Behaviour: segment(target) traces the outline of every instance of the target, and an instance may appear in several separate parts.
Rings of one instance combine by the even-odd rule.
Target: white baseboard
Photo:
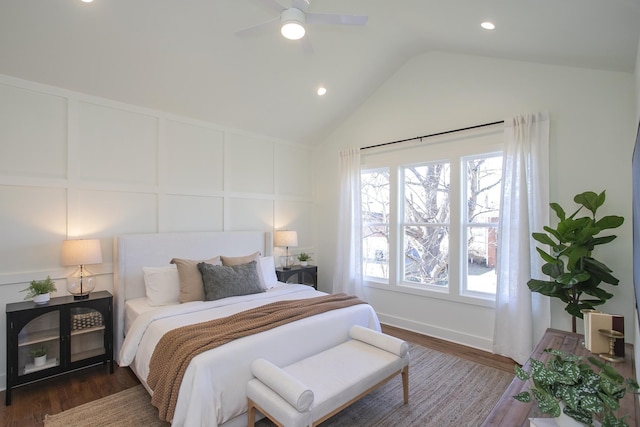
[[[475,336],[431,325],[425,324],[402,318],[378,313],[379,322],[392,326],[452,342],[474,348],[492,353],[493,341],[486,338]]]

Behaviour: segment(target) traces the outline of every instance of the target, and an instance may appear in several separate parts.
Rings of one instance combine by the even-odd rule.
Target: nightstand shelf
[[[305,284],[311,286],[315,289],[317,289],[317,266],[308,265],[306,266],[294,265],[289,269],[285,269],[281,267],[276,268],[276,275],[279,282],[285,282]]]
[[[11,390],[15,387],[99,363],[110,363],[110,373],[113,373],[113,297],[109,292],[101,291],[90,294],[89,298],[76,300],[73,296],[52,298],[48,303],[39,305],[31,301],[6,304],[7,346],[7,383],[5,395],[5,405],[11,405]],[[43,365],[35,365],[31,352],[42,347],[46,348],[47,358]]]

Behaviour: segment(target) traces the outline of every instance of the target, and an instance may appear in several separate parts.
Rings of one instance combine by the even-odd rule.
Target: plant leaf
[[[592,191],[588,191],[577,195],[574,198],[574,202],[582,205],[589,210],[595,215],[598,208],[604,203],[605,199],[605,193],[604,191],[599,195]]]
[[[595,225],[602,230],[607,229],[611,229],[616,228],[620,226],[624,223],[624,218],[620,216],[612,215],[608,215],[610,216],[605,216],[598,220]]]
[[[531,397],[529,392],[523,391],[512,397],[515,399],[521,402],[527,403],[531,401]]]
[[[530,377],[530,375],[523,369],[518,365],[515,365],[514,370],[515,370],[515,374],[517,378],[523,381],[527,381]]]
[[[537,252],[539,253],[542,259],[548,263],[556,263],[559,261],[558,260],[547,253],[543,250],[538,247],[536,247]]]
[[[561,220],[563,220],[566,218],[566,214],[564,210],[559,204],[555,203],[550,203],[549,205],[554,212],[555,212],[557,217]]]
[[[542,390],[536,388],[532,390],[535,398],[538,404],[539,409],[544,413],[546,413],[554,417],[559,417],[561,410],[559,404],[554,397],[547,393]]]
[[[576,274],[572,273],[566,273],[562,274],[555,279],[556,282],[561,284],[567,286],[571,287],[581,282],[588,280],[590,277],[589,273],[585,272],[580,272]]]
[[[549,245],[552,246],[556,246],[556,242],[550,238],[547,234],[543,233],[535,232],[532,235],[533,239],[543,244]]]

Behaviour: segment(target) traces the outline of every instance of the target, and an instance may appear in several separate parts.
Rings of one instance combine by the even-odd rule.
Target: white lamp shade
[[[61,258],[61,262],[63,266],[76,266],[102,263],[102,257],[100,240],[96,239],[78,239],[76,240],[64,240],[62,245]]]
[[[296,231],[286,230],[280,230],[275,232],[274,239],[274,246],[279,247],[298,247],[298,239]]]

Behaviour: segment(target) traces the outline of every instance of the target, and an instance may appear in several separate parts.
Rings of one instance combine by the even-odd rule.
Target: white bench
[[[299,427],[316,426],[369,393],[398,374],[402,375],[404,403],[408,403],[408,368],[409,360],[408,345],[405,341],[359,326],[354,326],[350,331],[351,340],[345,342],[322,352],[281,368],[264,359],[256,359],[251,366],[254,377],[247,385],[248,411],[248,427],[254,426],[256,409],[280,427]]]

